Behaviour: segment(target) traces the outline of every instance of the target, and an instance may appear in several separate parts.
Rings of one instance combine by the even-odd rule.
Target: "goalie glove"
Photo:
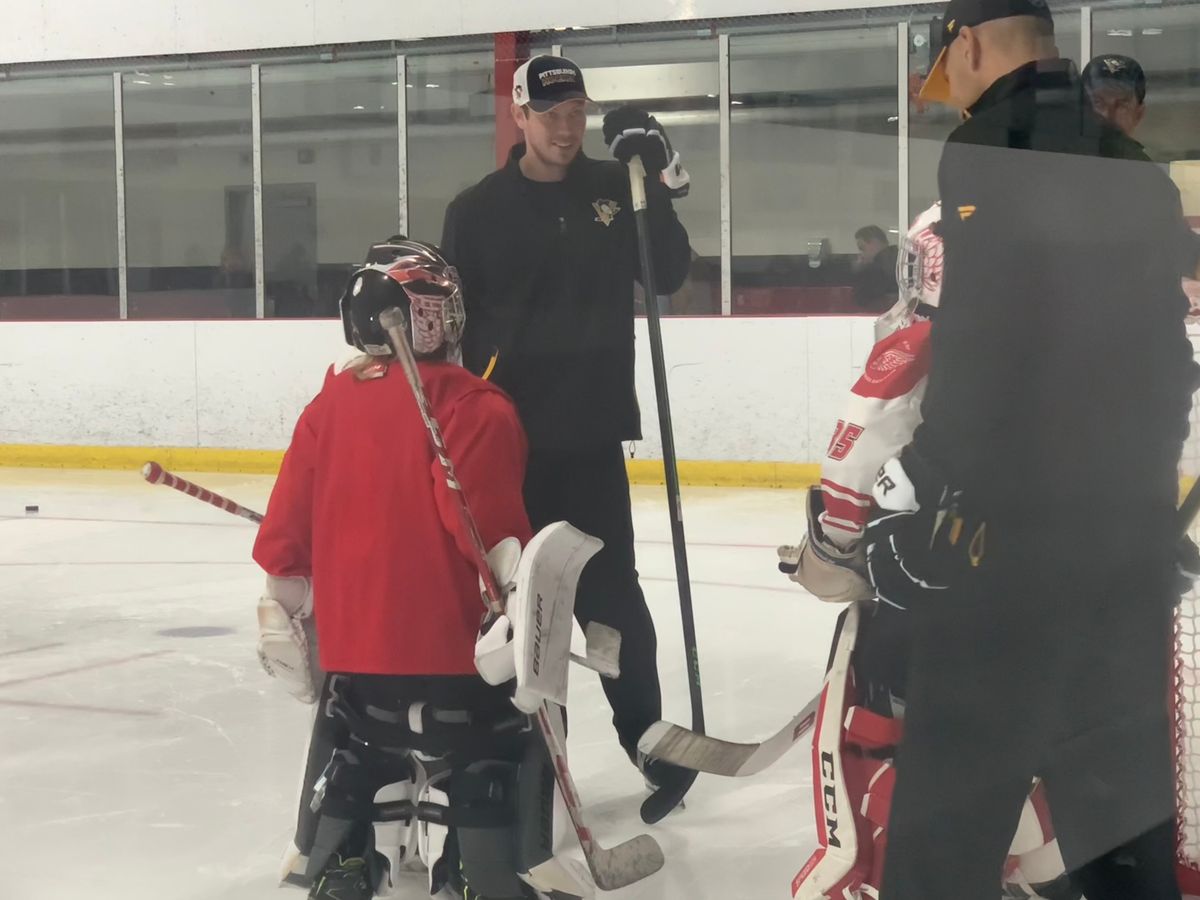
[[[311,703],[316,701],[324,676],[318,660],[315,621],[312,615],[312,595],[311,580],[306,577],[284,577],[268,576],[265,591],[258,603],[259,636],[257,650],[260,663],[265,672],[282,683],[286,690],[302,702]]]
[[[854,550],[845,551],[828,539],[819,521],[824,510],[823,495],[819,487],[809,488],[807,499],[808,531],[800,545],[778,547],[779,569],[821,601],[835,603],[848,603],[874,598],[874,590],[866,575],[866,556],[860,541]]]
[[[882,466],[873,488],[873,498],[880,511],[867,525],[864,539],[867,546],[868,574],[880,599],[899,608],[908,608],[910,602],[946,589],[952,581],[978,568],[986,555],[987,523],[972,510],[962,491],[951,488],[938,469],[917,453],[910,445]]]

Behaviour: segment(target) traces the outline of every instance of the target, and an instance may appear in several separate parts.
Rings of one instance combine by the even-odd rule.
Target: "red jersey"
[[[372,377],[330,370],[321,391],[300,415],[252,553],[268,575],[312,577],[320,661],[325,671],[376,674],[448,675],[474,674],[474,641],[484,609],[467,539],[411,391],[398,364],[368,370]],[[512,401],[498,388],[450,363],[419,363],[423,385],[486,548],[511,535],[525,544],[532,536],[521,493],[528,446]]]

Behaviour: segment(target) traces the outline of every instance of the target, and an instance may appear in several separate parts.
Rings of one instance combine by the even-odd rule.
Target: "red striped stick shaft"
[[[167,486],[227,512],[247,519],[256,523],[262,523],[263,515],[223,496],[203,488],[188,480],[166,470],[156,462],[147,462],[142,469],[142,475],[150,484],[159,484]]]

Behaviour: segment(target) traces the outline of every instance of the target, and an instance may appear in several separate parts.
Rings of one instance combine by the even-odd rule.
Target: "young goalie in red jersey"
[[[484,545],[501,549],[488,558],[505,584],[531,534],[522,498],[527,442],[510,398],[459,365],[459,344],[465,319],[458,276],[432,245],[395,237],[372,248],[368,260],[352,277],[340,304],[346,340],[365,354],[328,377],[297,423],[254,548],[254,558],[268,574],[267,592],[259,604],[263,664],[304,700],[321,694],[313,746],[328,741],[320,780],[306,786],[316,818],[310,842],[290,860],[288,879],[312,886],[310,897],[361,900],[389,891],[401,869],[427,867],[431,894],[447,888],[466,898],[541,897],[539,879],[555,862],[540,824],[553,803],[545,751],[525,714],[514,707],[512,681],[492,686],[476,671],[476,642],[483,609],[468,536],[411,389],[378,320],[381,312],[397,307],[403,313],[424,389]],[[313,623],[320,665],[313,658]]]

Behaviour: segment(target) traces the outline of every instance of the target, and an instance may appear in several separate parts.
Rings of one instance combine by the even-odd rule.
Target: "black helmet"
[[[1140,64],[1131,57],[1117,54],[1105,54],[1093,58],[1085,67],[1081,77],[1083,84],[1089,95],[1094,93],[1097,89],[1115,88],[1133,96],[1139,105],[1144,102],[1146,94],[1146,76]]]
[[[379,322],[380,313],[395,306],[404,313],[410,346],[418,356],[433,354],[444,348],[447,358],[456,358],[465,320],[461,282],[454,267],[449,265],[434,245],[400,236],[370,247],[365,264],[352,275],[339,303],[346,343],[374,356],[388,356],[393,351]]]

